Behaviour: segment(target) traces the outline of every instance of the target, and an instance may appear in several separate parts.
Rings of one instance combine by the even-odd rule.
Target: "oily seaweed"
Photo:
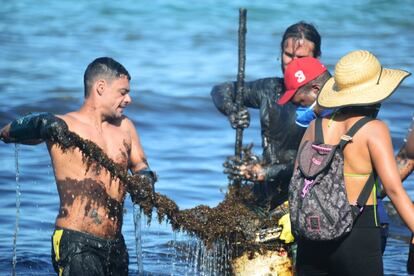
[[[281,242],[259,243],[254,242],[256,232],[261,229],[276,226],[278,218],[273,216],[272,220],[266,217],[261,216],[253,210],[255,199],[248,184],[240,187],[230,184],[227,192],[223,201],[213,208],[205,205],[200,205],[190,209],[180,210],[176,203],[166,196],[154,191],[150,183],[138,175],[130,175],[127,171],[112,160],[95,144],[89,140],[85,140],[75,133],[69,131],[63,135],[56,135],[51,139],[65,151],[71,148],[77,148],[82,152],[83,160],[87,166],[87,170],[93,169],[99,173],[103,168],[110,172],[112,178],[116,178],[125,183],[134,203],[139,205],[142,211],[150,220],[152,216],[152,212],[155,208],[159,222],[165,220],[169,221],[174,230],[183,231],[196,236],[203,240],[207,246],[219,240],[228,240],[235,258],[246,252],[254,252],[280,248]]]

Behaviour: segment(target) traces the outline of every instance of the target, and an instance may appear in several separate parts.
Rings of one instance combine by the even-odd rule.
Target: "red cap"
[[[284,76],[284,80],[286,91],[282,96],[277,102],[279,105],[283,105],[287,103],[294,95],[298,89],[316,78],[327,70],[324,65],[320,63],[318,59],[311,57],[304,57],[302,58],[295,59],[287,65]]]

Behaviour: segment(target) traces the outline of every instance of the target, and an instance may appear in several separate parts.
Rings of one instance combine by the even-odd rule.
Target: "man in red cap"
[[[324,83],[332,76],[323,64],[319,60],[312,57],[306,57],[294,60],[287,66],[284,77],[284,81],[286,89],[285,94],[276,102],[280,105],[284,105],[290,101],[297,106],[296,115],[296,124],[303,127],[307,127],[312,120],[316,118],[317,115],[325,116],[331,112],[327,110],[322,111],[317,107],[316,102],[317,96]]]

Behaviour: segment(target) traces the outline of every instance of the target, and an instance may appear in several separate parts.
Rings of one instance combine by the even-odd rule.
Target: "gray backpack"
[[[373,171],[369,178],[357,200],[357,205],[350,205],[348,200],[344,182],[344,171],[343,173],[344,161],[343,150],[347,143],[352,140],[353,135],[365,124],[373,119],[368,117],[364,117],[355,123],[347,133],[341,137],[341,142],[337,145],[324,144],[322,128],[322,118],[317,118],[315,124],[315,141],[305,141],[299,150],[297,157],[299,166],[292,176],[289,187],[289,206],[292,230],[295,237],[302,239],[318,241],[332,240],[340,238],[350,232],[356,219],[361,212],[372,190],[375,183],[375,177]]]

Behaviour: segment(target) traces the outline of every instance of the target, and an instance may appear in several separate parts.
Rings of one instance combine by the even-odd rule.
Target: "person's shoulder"
[[[261,78],[250,82],[249,86],[250,86],[252,90],[257,91],[258,91],[264,95],[265,95],[265,98],[271,98],[273,102],[273,100],[277,100],[277,98],[284,90],[284,82],[283,78],[273,77],[268,77],[264,78]]]
[[[260,78],[256,80],[260,80],[272,82],[283,82],[284,80],[283,78],[279,77],[263,77],[265,78]]]
[[[389,129],[386,123],[379,119],[375,119],[366,123],[358,132],[360,132],[364,134],[368,139],[369,140],[381,139],[387,136],[389,136]]]
[[[130,129],[135,129],[135,126],[132,120],[128,117],[124,115],[123,114],[121,118],[119,118],[119,124],[121,128]]]
[[[261,78],[254,81],[254,82],[258,82],[263,83],[269,85],[276,86],[280,86],[284,84],[284,79],[279,77],[264,77],[266,78]]]
[[[63,120],[67,123],[76,123],[74,122],[79,121],[79,115],[74,111],[75,112],[71,112],[64,114],[56,114],[55,116]]]
[[[375,130],[375,129],[379,131],[387,131],[389,130],[387,124],[383,121],[379,119],[374,119],[365,124],[369,130]]]

